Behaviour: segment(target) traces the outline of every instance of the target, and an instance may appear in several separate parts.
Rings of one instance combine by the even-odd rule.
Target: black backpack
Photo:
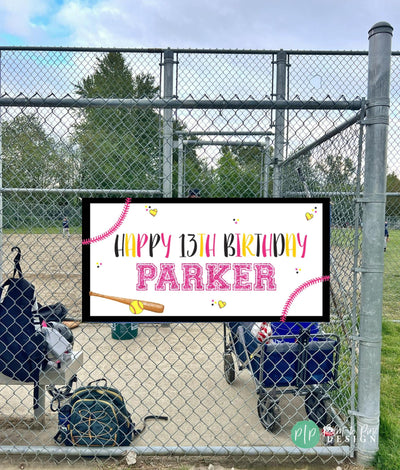
[[[34,382],[34,409],[38,408],[39,377],[40,371],[47,365],[46,352],[46,344],[43,336],[40,332],[40,321],[33,310],[35,305],[35,289],[33,285],[23,278],[20,263],[21,250],[17,247],[13,247],[11,251],[18,251],[14,261],[14,272],[13,277],[6,280],[0,288],[0,297],[4,299],[0,303],[0,372],[12,379],[27,383]]]
[[[140,430],[136,428],[127,409],[121,393],[117,389],[107,386],[107,379],[100,379],[77,389],[72,393],[68,393],[69,398],[67,402],[61,406],[61,401],[67,395],[55,394],[53,389],[53,400],[51,408],[55,412],[58,407],[59,429],[55,437],[56,442],[69,446],[103,447],[110,446],[129,446],[135,436],[143,432],[147,419],[154,419],[167,420],[167,417],[150,415],[144,418],[144,426]],[[104,380],[104,386],[97,385]]]

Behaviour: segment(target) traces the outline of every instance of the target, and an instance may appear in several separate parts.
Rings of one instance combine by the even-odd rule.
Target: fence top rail
[[[292,55],[368,55],[368,50],[299,50],[291,49],[287,50],[279,49],[220,49],[216,48],[212,49],[188,48],[131,48],[109,47],[85,47],[51,46],[12,46],[0,45],[0,53],[3,51],[22,51],[65,52],[90,52],[103,53],[111,52],[132,53],[157,53],[161,54],[167,51],[172,51],[173,53],[215,54],[266,55],[275,55],[282,52]],[[391,55],[400,55],[400,51],[392,51]]]
[[[4,95],[0,98],[0,106],[11,107],[48,107],[52,108],[63,107],[77,108],[98,107],[158,108],[163,109],[167,108],[178,109],[279,109],[348,110],[360,110],[364,102],[362,99],[350,100],[331,100],[329,97],[324,100],[273,100],[269,99],[259,100],[249,97],[249,99],[222,99],[224,98],[212,99],[205,98],[195,99],[157,98],[153,99],[143,98],[139,99],[127,98],[75,98],[68,95],[64,97],[59,98],[52,95],[48,97],[28,97],[19,95],[15,97],[11,97]]]
[[[246,55],[263,54],[267,55],[276,54],[280,52],[285,52],[291,55],[368,55],[368,51],[364,50],[299,50],[291,49],[287,50],[279,49],[223,49],[177,48],[131,48],[109,47],[85,47],[51,46],[0,46],[0,51],[32,51],[55,52],[95,52],[99,53],[108,52],[137,53],[162,53],[169,50],[175,53],[216,54],[237,54]],[[400,51],[392,51],[392,55],[400,55]]]
[[[106,194],[121,194],[126,195],[135,194],[141,194],[158,195],[162,194],[162,189],[156,189],[153,190],[149,189],[99,189],[81,188],[77,189],[67,188],[0,188],[0,194],[5,193],[28,193],[59,194],[63,193],[70,194]]]

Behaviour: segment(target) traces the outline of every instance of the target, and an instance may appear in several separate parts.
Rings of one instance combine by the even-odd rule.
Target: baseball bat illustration
[[[164,310],[164,305],[157,303],[126,298],[106,295],[100,294],[90,291],[89,294],[91,296],[95,296],[107,299],[129,305],[131,307],[133,304],[133,310],[131,309],[132,313],[140,313],[141,310],[146,310],[158,313],[162,313]]]

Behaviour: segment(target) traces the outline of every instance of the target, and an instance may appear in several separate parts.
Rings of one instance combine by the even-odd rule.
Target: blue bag
[[[132,421],[131,416],[126,407],[123,396],[117,389],[107,386],[107,379],[100,379],[78,388],[71,394],[68,388],[68,393],[63,396],[69,400],[61,406],[62,396],[56,395],[54,401],[58,406],[59,429],[54,439],[59,443],[69,446],[101,447],[116,446],[129,446],[133,438],[143,432],[145,428],[145,422],[149,419],[167,420],[167,417],[150,415],[144,418],[144,425],[142,429],[137,429]],[[51,410],[58,411],[52,402]],[[104,381],[104,385],[98,385],[100,381]]]
[[[35,301],[35,287],[22,277],[22,273],[19,263],[21,252],[18,247],[13,247],[13,251],[18,250],[15,260],[14,276],[20,276],[7,279],[0,288],[0,297],[4,299],[0,303],[0,372],[13,379],[23,382],[33,382],[35,386],[34,391],[34,409],[38,407],[38,385],[40,371],[47,365],[46,352],[46,344],[43,336],[40,331],[39,319],[35,315],[34,309]],[[36,321],[38,325],[34,326]]]

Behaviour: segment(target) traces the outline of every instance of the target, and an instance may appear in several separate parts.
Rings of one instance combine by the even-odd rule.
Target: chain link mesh
[[[137,425],[146,414],[168,415],[168,422],[156,421],[149,423],[146,431],[133,441],[136,448],[174,449],[190,456],[191,450],[226,449],[226,455],[239,455],[243,449],[274,448],[254,458],[267,461],[279,455],[285,460],[305,459],[311,463],[323,454],[341,462],[354,451],[354,412],[356,403],[357,345],[352,338],[358,331],[360,279],[355,270],[360,264],[362,232],[362,207],[359,201],[363,186],[364,134],[362,118],[348,103],[367,95],[367,55],[354,53],[289,53],[287,58],[286,99],[342,103],[341,109],[284,109],[285,135],[280,166],[275,160],[275,110],[260,103],[275,99],[276,52],[227,52],[181,51],[175,52],[173,97],[185,102],[193,99],[197,105],[173,109],[173,140],[171,172],[165,176],[163,166],[165,110],[150,105],[129,107],[122,99],[161,99],[165,94],[165,75],[162,51],[10,50],[1,51],[1,95],[12,100],[22,97],[43,99],[41,105],[5,106],[1,108],[2,188],[1,271],[5,280],[13,270],[11,247],[21,247],[23,276],[35,285],[38,300],[43,306],[60,302],[67,308],[70,319],[82,319],[81,197],[135,196],[147,198],[162,195],[165,178],[172,180],[172,195],[187,197],[191,189],[198,189],[202,197],[226,197],[239,198],[272,197],[275,173],[279,171],[281,197],[331,197],[331,322],[323,326],[324,333],[338,335],[340,346],[337,370],[332,357],[324,353],[324,342],[316,342],[316,354],[322,354],[327,367],[316,382],[300,387],[282,383],[282,373],[291,368],[291,359],[282,354],[267,371],[260,361],[249,368],[235,348],[236,343],[221,323],[186,323],[166,325],[139,324],[138,335],[126,341],[113,338],[111,324],[81,324],[73,330],[75,351],[84,351],[84,363],[77,373],[80,385],[104,377],[122,393]],[[44,455],[59,455],[52,438],[57,433],[57,414],[50,411],[46,395],[45,420],[35,421],[32,408],[32,385],[1,385],[0,444],[6,451],[15,446],[24,451],[47,445]],[[399,55],[393,55],[391,124],[388,150],[387,219],[390,236],[385,257],[384,316],[399,320],[395,268],[398,246],[400,182],[398,178],[397,98],[400,93],[398,79]],[[336,423],[335,447],[319,445],[316,451],[289,455],[294,445],[290,434],[294,424],[310,417]],[[277,374],[277,395],[260,386],[260,373]],[[62,98],[86,99],[85,105],[63,106]],[[235,101],[236,106],[202,107],[202,99],[211,103]],[[73,462],[71,448],[64,448],[63,460]],[[308,371],[301,363],[294,375],[298,378]],[[90,100],[103,98],[102,106],[94,106]],[[69,229],[63,231],[62,221],[67,216]]]

